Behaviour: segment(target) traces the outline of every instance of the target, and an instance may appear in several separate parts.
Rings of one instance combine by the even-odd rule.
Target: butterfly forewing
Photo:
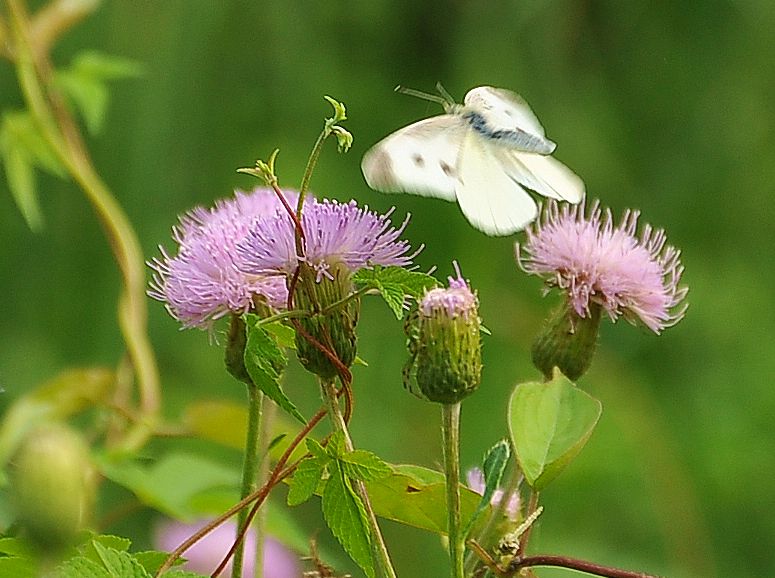
[[[566,166],[552,157],[533,153],[512,151],[501,149],[492,151],[499,159],[502,169],[513,179],[525,187],[541,195],[563,201],[574,203],[580,202],[584,195],[585,189],[583,181],[572,171]]]
[[[456,166],[463,136],[468,129],[462,118],[457,115],[441,115],[420,121],[399,130],[378,143],[364,155],[361,167],[367,182],[371,188],[384,192],[404,192],[440,198],[451,201],[455,201]]]
[[[466,106],[483,114],[486,120],[493,130],[521,130],[545,138],[545,132],[538,119],[524,99],[517,94],[507,90],[485,86],[472,89],[466,94],[464,102]]]

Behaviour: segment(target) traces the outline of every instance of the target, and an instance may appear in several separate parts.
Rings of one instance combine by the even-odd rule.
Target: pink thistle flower
[[[334,200],[319,201],[313,198],[305,203],[302,218],[302,227],[305,233],[304,257],[297,255],[293,223],[287,214],[276,213],[257,219],[244,239],[236,248],[241,258],[243,271],[256,275],[279,275],[290,276],[301,261],[306,263],[315,271],[318,283],[323,278],[332,279],[331,268],[341,263],[351,272],[376,265],[389,266],[408,266],[416,253],[407,256],[410,247],[407,241],[399,239],[408,222],[408,216],[399,228],[393,227],[389,219],[392,209],[385,216],[358,206],[354,200],[344,204]]]
[[[241,314],[251,309],[254,297],[261,296],[271,308],[283,308],[287,298],[287,288],[282,280],[262,275],[247,274],[238,268],[237,244],[244,239],[254,220],[285,212],[274,191],[260,188],[248,193],[236,191],[234,198],[217,201],[212,209],[197,207],[180,217],[180,223],[173,228],[172,238],[179,246],[177,254],[172,257],[160,246],[161,258],[153,258],[148,264],[155,272],[147,295],[165,303],[169,313],[186,327],[211,328],[214,321],[230,313]],[[294,192],[285,192],[289,202],[295,203],[298,195]]]
[[[182,568],[208,576],[221,561],[231,547],[236,535],[236,523],[228,522],[220,525],[186,551],[183,556],[188,560]],[[264,578],[297,578],[303,574],[297,556],[280,543],[272,538],[266,538],[264,542],[263,573]],[[172,551],[204,525],[206,521],[188,524],[171,520],[166,520],[156,526],[153,546],[163,551]],[[254,530],[249,530],[245,540],[245,550],[242,577],[247,578],[255,576],[255,560],[256,538]],[[228,563],[223,575],[230,575],[232,564]]]
[[[431,289],[424,295],[419,304],[419,310],[424,316],[429,317],[436,311],[444,311],[447,317],[454,318],[461,316],[467,319],[470,314],[478,315],[478,301],[476,296],[471,290],[461,273],[457,262],[453,262],[457,277],[448,276],[448,288],[439,287]]]
[[[687,305],[682,304],[688,289],[678,285],[684,269],[680,260],[680,251],[666,243],[666,233],[646,225],[641,229],[640,237],[636,236],[639,211],[627,210],[616,227],[610,210],[603,211],[596,201],[586,217],[584,204],[562,207],[554,200],[548,202],[540,217],[527,232],[527,239],[524,245],[517,244],[517,260],[523,271],[543,277],[549,287],[557,287],[566,292],[570,306],[582,318],[589,317],[592,302],[600,306],[613,322],[621,315],[632,323],[641,322],[656,334],[683,319]]]

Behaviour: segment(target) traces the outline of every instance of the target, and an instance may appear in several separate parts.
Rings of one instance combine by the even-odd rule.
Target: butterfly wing
[[[404,192],[454,201],[457,178],[456,167],[462,141],[467,129],[465,121],[458,115],[447,114],[429,118],[400,129],[379,142],[364,155],[361,166],[365,179],[371,188],[384,192]]]
[[[484,86],[471,89],[466,95],[464,101],[466,107],[481,114],[491,131],[508,131],[517,132],[522,131],[544,140],[551,145],[555,144],[546,139],[544,130],[538,119],[524,99],[519,95],[508,90]]]
[[[499,149],[471,128],[464,136],[457,164],[458,175],[455,191],[460,208],[468,220],[473,226],[489,235],[507,235],[522,229],[536,217],[537,205],[522,186],[505,171],[501,159],[493,153]]]
[[[537,193],[547,197],[576,204],[581,201],[585,193],[585,187],[582,179],[564,164],[550,156],[533,153],[514,151],[501,147],[493,148],[493,154],[497,157],[502,169],[513,180]]]

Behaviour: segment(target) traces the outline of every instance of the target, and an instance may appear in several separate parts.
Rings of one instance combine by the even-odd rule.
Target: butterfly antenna
[[[439,81],[436,84],[436,89],[447,104],[454,104],[455,100]]]
[[[450,102],[446,100],[443,96],[428,93],[398,85],[393,89],[397,92],[429,101],[437,103],[446,109]]]

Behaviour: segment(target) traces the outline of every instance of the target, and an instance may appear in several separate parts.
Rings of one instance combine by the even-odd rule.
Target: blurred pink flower
[[[480,468],[476,467],[469,470],[466,475],[468,488],[483,496],[485,489],[485,481],[483,473]],[[508,500],[504,507],[504,513],[510,521],[515,521],[519,518],[520,500],[519,493],[515,491],[508,496]],[[490,501],[491,505],[495,507],[499,506],[504,498],[504,491],[500,488],[495,490]]]
[[[236,534],[236,524],[232,522],[223,524],[208,534],[183,554],[187,561],[182,568],[203,574],[209,575],[221,561],[232,545]],[[274,539],[266,538],[264,542],[263,578],[299,578],[303,573],[296,555]],[[155,548],[165,551],[173,550],[200,528],[205,525],[207,521],[188,524],[171,520],[166,520],[157,525],[155,530],[154,543]],[[252,578],[254,574],[256,539],[254,532],[250,531],[246,537],[242,578]],[[230,575],[231,562],[222,575]]]

